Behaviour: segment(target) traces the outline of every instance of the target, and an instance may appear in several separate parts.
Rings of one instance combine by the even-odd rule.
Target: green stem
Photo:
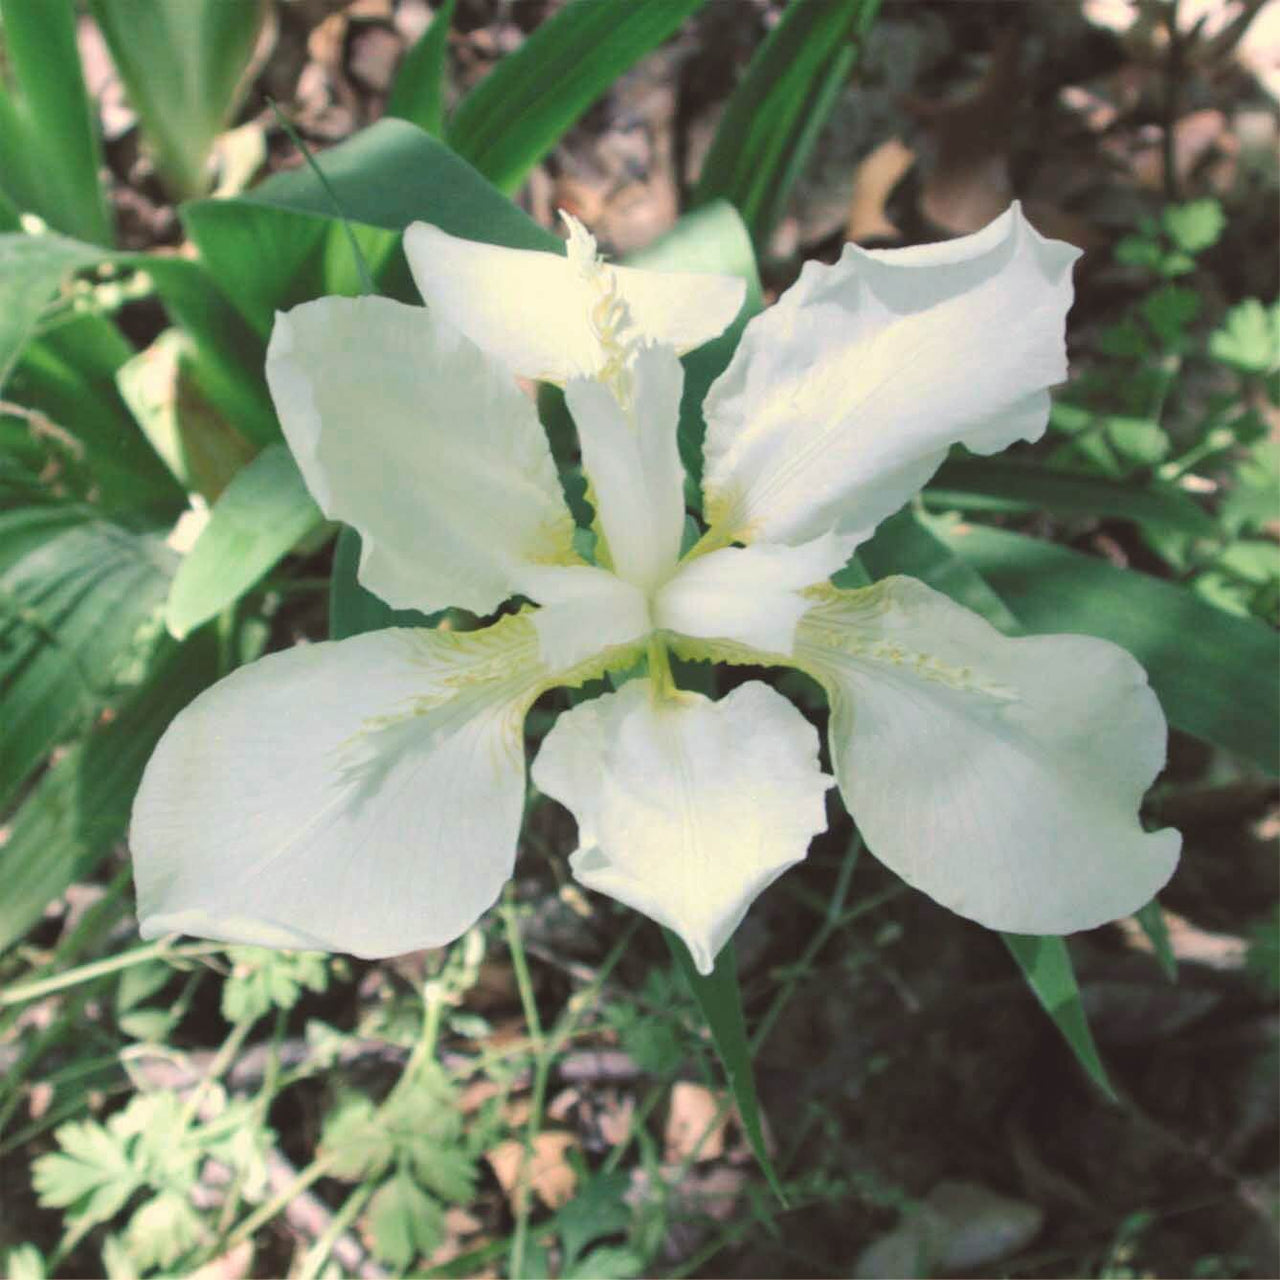
[[[298,1274],[298,1280],[317,1280],[336,1242],[348,1230],[373,1194],[374,1188],[367,1184],[362,1184],[351,1193],[333,1216],[328,1226],[305,1256],[302,1267]]]
[[[232,1250],[286,1208],[293,1199],[330,1172],[333,1156],[325,1155],[314,1160],[288,1185],[246,1217],[226,1239],[224,1247],[226,1251]]]

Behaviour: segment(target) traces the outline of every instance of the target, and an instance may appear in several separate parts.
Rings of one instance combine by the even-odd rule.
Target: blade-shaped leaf
[[[68,235],[100,246],[113,241],[110,220],[99,176],[102,160],[95,115],[86,91],[76,38],[76,9],[72,0],[0,0],[0,40],[7,83],[0,81],[0,185],[18,208],[38,214],[48,225]]]
[[[1178,969],[1177,960],[1172,947],[1168,925],[1158,899],[1154,899],[1134,914],[1135,918],[1150,942],[1162,971],[1171,982],[1176,982],[1178,978]]]
[[[330,583],[330,606],[329,633],[331,639],[338,640],[367,632],[393,627],[434,626],[443,615],[425,615],[413,610],[395,610],[361,585],[356,578],[362,548],[359,534],[348,526],[343,526],[337,539]]]
[[[444,96],[449,30],[452,23],[455,0],[446,0],[435,12],[427,29],[405,56],[398,70],[386,107],[386,116],[403,119],[438,137],[444,133]]]
[[[278,443],[267,448],[237,474],[212,507],[208,523],[174,576],[165,610],[166,623],[172,635],[180,639],[241,597],[306,535],[318,527],[323,520],[286,445]]]
[[[945,462],[922,494],[927,504],[967,511],[993,510],[1004,511],[1046,510],[1065,516],[1102,516],[1158,526],[1196,536],[1214,537],[1215,522],[1185,493],[1171,486],[1145,486],[1124,484],[1098,476],[1055,471],[1038,464],[1004,460],[957,458]]]
[[[90,0],[90,7],[106,41],[130,102],[138,112],[145,138],[154,154],[157,168],[170,192],[179,199],[204,193],[208,186],[206,163],[213,140],[228,122],[245,87],[244,76],[267,7],[261,0],[150,0],[143,15],[136,0]]]
[[[706,1021],[736,1104],[745,1134],[772,1190],[785,1206],[786,1199],[765,1144],[736,967],[736,954],[732,940],[720,951],[711,975],[703,976],[697,970],[684,942],[664,927],[663,933],[677,966],[686,979]]]
[[[0,719],[5,727],[0,742],[0,807],[4,806],[51,749],[94,715],[105,702],[159,611],[176,558],[156,537],[134,534],[87,514],[32,545],[29,525],[21,511],[0,516],[0,554],[12,523],[21,549],[0,571]]]
[[[1029,632],[1079,632],[1109,639],[1129,650],[1144,665],[1171,725],[1247,757],[1272,773],[1279,772],[1280,642],[1270,629],[1252,619],[1229,615],[1178,586],[1035,538],[979,526],[938,524],[950,547],[984,577]]]
[[[704,0],[630,0],[625,4],[603,4],[596,0],[573,0],[535,30],[516,52],[503,59],[459,104],[448,129],[449,144],[506,194],[514,193],[529,172],[620,75],[674,32]]]
[[[764,244],[779,216],[857,55],[854,40],[864,35],[879,8],[879,0],[831,0],[827,4],[794,0],[758,49],[729,102],[707,155],[694,196],[695,205],[723,197],[738,207],[757,247]]]
[[[38,921],[46,906],[78,878],[87,874],[125,833],[134,794],[148,758],[172,717],[217,676],[217,638],[205,631],[180,646],[165,638],[158,647],[143,683],[123,701],[114,717],[68,751],[40,780],[12,819],[7,842],[0,849],[0,880],[6,888],[0,899],[0,949],[7,947]]]
[[[1099,1055],[1083,1009],[1066,941],[1060,937],[1040,937],[1002,933],[1001,937],[1019,965],[1029,986],[1064,1038],[1083,1069],[1109,1099],[1117,1099]]]

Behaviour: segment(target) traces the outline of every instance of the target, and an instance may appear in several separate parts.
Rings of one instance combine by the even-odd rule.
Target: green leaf
[[[877,12],[880,0],[833,0],[822,4],[794,0],[757,51],[725,109],[693,195],[695,206],[722,197],[738,207],[757,247],[765,245],[857,55],[854,39],[864,36]]]
[[[217,646],[213,637],[199,634],[181,646],[162,640],[143,682],[121,702],[113,717],[74,746],[41,777],[9,824],[9,838],[0,848],[0,881],[6,888],[0,903],[0,950],[22,936],[40,917],[46,906],[78,878],[88,873],[125,833],[134,794],[149,756],[172,717],[217,676]]]
[[[724,334],[683,358],[685,377],[678,433],[680,452],[692,488],[700,482],[702,471],[702,447],[706,429],[701,407],[711,385],[728,364],[749,320],[763,308],[763,296],[750,235],[736,209],[728,202],[716,200],[681,218],[671,230],[645,249],[629,256],[626,264],[650,270],[716,273],[734,275],[746,281],[747,291],[743,308]],[[694,487],[692,496],[700,502],[700,495]]]
[[[563,1254],[562,1271],[570,1272],[591,1244],[605,1237],[625,1232],[631,1223],[631,1212],[623,1198],[631,1185],[628,1173],[619,1172],[594,1174],[557,1213],[553,1224],[560,1238]]]
[[[1226,218],[1219,201],[1211,197],[1165,208],[1162,219],[1164,229],[1176,246],[1189,254],[1196,254],[1210,247],[1217,242],[1226,226]]]
[[[1228,312],[1221,327],[1210,336],[1209,350],[1213,357],[1246,372],[1261,375],[1273,370],[1280,361],[1280,303],[1275,303],[1268,309],[1257,299],[1250,298],[1240,303]]]
[[[158,1268],[169,1269],[201,1240],[205,1232],[201,1217],[185,1195],[171,1190],[164,1190],[141,1205],[132,1217],[125,1235],[125,1241],[131,1260],[142,1269]]]
[[[154,625],[177,558],[156,537],[133,534],[109,522],[82,515],[78,523],[52,530],[51,536],[31,546],[25,512],[0,514],[0,714],[5,728],[0,744],[0,808],[5,807],[29,775],[54,747],[94,717],[111,696],[115,680],[130,678],[129,665],[155,633]],[[13,555],[6,546],[11,526],[17,535]]]
[[[1154,466],[1166,457],[1170,448],[1169,437],[1157,421],[1147,419],[1116,415],[1104,418],[1104,431],[1109,442],[1126,459],[1139,466]]]
[[[755,1156],[774,1194],[785,1207],[786,1199],[765,1143],[737,975],[735,946],[731,941],[719,952],[712,975],[704,976],[698,972],[684,942],[664,927],[663,933],[675,961],[697,1001],[709,1029],[737,1107],[743,1128]]]
[[[327,958],[323,953],[278,951],[255,947],[229,948],[228,957],[233,969],[222,986],[221,1005],[222,1016],[229,1022],[256,1021],[274,1008],[286,1011],[293,1008],[305,989],[320,993],[327,988],[329,977]]]
[[[86,92],[76,37],[76,8],[71,0],[0,0],[0,35],[4,52],[0,68],[9,74],[0,79],[0,184],[17,207],[33,212],[56,230],[93,244],[110,245],[112,238],[110,219],[99,177],[102,161],[95,112]]]
[[[1154,899],[1135,913],[1135,918],[1150,942],[1162,970],[1170,981],[1176,982],[1178,975],[1177,961],[1172,949],[1168,927],[1163,911],[1157,899]]]
[[[1098,1053],[1081,1002],[1067,944],[1062,937],[1040,937],[1002,933],[1001,937],[1019,965],[1029,986],[1064,1038],[1083,1069],[1108,1098],[1115,1101],[1116,1097]]]
[[[238,600],[305,536],[322,524],[323,515],[313,501],[289,450],[282,442],[268,447],[237,474],[212,507],[207,525],[177,570],[167,601],[165,616],[170,632],[179,639]]]
[[[1029,632],[1071,632],[1096,635],[1124,646],[1144,665],[1171,725],[1250,759],[1272,773],[1280,772],[1276,707],[1280,704],[1276,638],[1269,628],[1251,619],[1234,617],[1202,601],[1181,587],[1031,537],[978,526],[958,526],[943,530],[948,545],[986,579]]]
[[[182,208],[184,226],[227,297],[234,300],[264,350],[275,312],[325,294],[358,294],[361,284],[341,223],[333,214],[334,198],[345,213],[382,293],[406,302],[420,303],[399,247],[399,232],[416,219],[430,222],[452,234],[511,247],[563,251],[562,242],[530,219],[439,140],[403,120],[385,119],[322,154],[323,170],[333,197],[306,168],[275,175],[240,199],[195,201]]]
[[[1141,312],[1167,350],[1176,350],[1181,347],[1187,327],[1200,311],[1201,297],[1193,290],[1172,284],[1167,284],[1145,297],[1141,304]]]
[[[93,1120],[63,1124],[54,1134],[60,1150],[40,1157],[32,1164],[32,1182],[42,1207],[66,1209],[69,1220],[91,1226],[109,1220],[120,1210],[142,1183],[131,1158],[129,1139],[115,1128],[109,1129]]]
[[[394,1175],[376,1191],[369,1205],[369,1224],[373,1239],[374,1253],[401,1272],[418,1256],[432,1254],[445,1238],[444,1209],[418,1186],[402,1170]]]
[[[360,538],[354,529],[343,525],[337,539],[330,582],[329,636],[335,640],[390,627],[428,627],[436,625],[442,614],[425,615],[413,610],[395,610],[360,584],[357,575],[361,552]]]
[[[1162,484],[1138,485],[1113,481],[1095,475],[1050,470],[1042,464],[1006,460],[955,458],[944,463],[922,494],[929,505],[969,511],[1050,511],[1062,516],[1101,516],[1161,527],[1205,538],[1213,537],[1217,529],[1211,517],[1180,489]]]
[[[512,195],[531,170],[600,96],[628,69],[672,34],[704,0],[630,0],[625,4],[602,4],[595,0],[572,0],[537,28],[514,53],[505,57],[458,105],[448,129],[448,143],[502,191]]]
[[[427,29],[405,56],[397,72],[386,107],[385,116],[404,119],[435,136],[442,136],[444,129],[444,100],[449,31],[453,17],[455,0],[446,0],[435,12]]]
[[[52,234],[32,235],[19,232],[0,234],[0,389],[4,386],[21,352],[35,334],[42,316],[62,284],[74,272],[98,263],[106,255],[92,246]]]
[[[150,0],[143,18],[135,0],[89,0],[91,10],[103,34],[132,106],[137,110],[144,135],[166,187],[178,199],[201,194],[210,186],[206,162],[214,140],[226,125],[247,86],[244,77],[267,8],[263,0]]]

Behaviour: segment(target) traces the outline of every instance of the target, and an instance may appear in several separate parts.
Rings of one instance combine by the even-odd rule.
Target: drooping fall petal
[[[1172,829],[1146,834],[1139,821],[1139,803],[1165,760],[1166,723],[1141,667],[1128,653],[1109,642],[1079,635],[1005,638],[981,618],[911,578],[890,578],[862,591],[828,593],[798,624],[796,663],[825,685],[831,705],[830,746],[840,790],[870,850],[906,881],[953,910],[991,928],[1024,934],[1061,934],[1094,927],[1142,907],[1166,883],[1176,864],[1181,837]]]
[[[424,222],[409,226],[403,244],[417,285],[427,305],[519,375],[556,383],[597,374],[616,357],[616,344],[626,338],[664,343],[684,354],[719,335],[737,315],[745,295],[745,285],[739,278],[706,273],[668,273],[613,266],[599,262],[594,241],[579,225],[570,220],[568,255],[506,248],[458,238]]]
[[[749,323],[733,359],[707,396],[704,489],[707,520],[737,540],[802,543],[831,530],[860,542],[925,484],[954,442],[986,454],[1043,433],[1049,408],[1047,388],[1066,377],[1064,318],[1072,297],[1071,266],[1079,251],[1038,235],[1015,206],[982,231],[955,241],[903,250],[867,251],[849,244],[836,265],[806,264],[797,283],[773,306]]]
[[[817,732],[787,700],[760,682],[742,685],[718,703],[690,692],[655,701],[649,680],[634,680],[617,692],[581,704],[560,716],[533,763],[534,784],[570,809],[579,824],[579,846],[570,863],[578,880],[636,908],[681,935],[701,972],[710,973],[716,956],[755,899],[781,872],[804,857],[811,837],[826,827],[824,796],[832,780],[819,769]]]
[[[532,623],[523,614],[474,633],[395,629],[290,649],[241,668],[200,696],[174,720],[149,762],[135,803],[130,831],[142,933],[151,938],[174,932],[269,946],[327,949],[375,958],[442,944],[462,934],[494,901],[513,867],[525,793],[522,717],[546,680]]]
[[[526,564],[572,561],[572,525],[549,448],[532,402],[520,391],[511,374],[462,335],[421,308],[372,297],[355,299],[331,297],[304,304],[277,316],[267,356],[267,378],[286,437],[311,492],[327,516],[353,524],[363,539],[360,581],[391,605],[431,612],[452,605],[487,614],[513,594],[513,575]]]

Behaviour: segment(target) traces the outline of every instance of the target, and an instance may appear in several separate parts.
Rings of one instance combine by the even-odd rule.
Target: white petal
[[[1012,639],[1002,636],[984,620],[913,579],[889,578],[863,591],[834,593],[801,621],[797,631],[796,662],[826,686],[831,704],[830,743],[839,786],[870,850],[907,881],[950,909],[994,929],[1030,934],[1059,934],[1090,928],[1142,907],[1168,879],[1176,863],[1181,837],[1173,830],[1143,833],[1138,804],[1165,760],[1165,720],[1140,666],[1124,649],[1092,637],[1064,635]]]
[[[744,548],[728,547],[687,561],[656,594],[652,613],[657,627],[694,638],[732,640],[768,654],[790,656],[798,620],[814,603],[802,593],[805,588],[823,582],[844,565],[850,554],[847,541],[829,534],[797,547],[763,543]]]
[[[651,630],[648,597],[638,587],[597,566],[535,566],[521,572],[517,584],[519,592],[545,606],[528,616],[538,634],[541,657],[550,670],[561,673],[609,649],[643,641]]]
[[[804,857],[811,837],[826,827],[824,796],[832,780],[819,770],[817,732],[788,701],[760,682],[742,685],[718,703],[691,692],[655,702],[649,681],[635,679],[618,692],[582,704],[563,714],[544,742],[531,772],[536,786],[571,809],[579,826],[579,847],[570,860],[575,876],[588,886],[617,898],[677,932],[688,946],[700,972],[706,973],[754,900],[782,871]]]
[[[524,615],[477,632],[390,630],[286,650],[242,668],[201,695],[173,721],[147,766],[133,810],[131,834],[141,927],[146,938],[180,931],[235,942],[344,951],[371,958],[442,944],[461,934],[492,904],[513,868],[525,792],[522,716],[547,679],[537,659],[535,632]]]
[[[307,303],[277,316],[267,356],[267,377],[284,431],[314,498],[328,516],[353,524],[363,537],[360,581],[392,606],[431,612],[453,604],[487,614],[512,594],[512,573],[525,563],[572,560],[572,524],[534,404],[519,389],[512,375],[453,329],[429,316],[427,310],[376,298],[333,298]]]
[[[616,574],[646,590],[665,580],[676,566],[685,520],[683,489],[684,473],[678,452],[677,431],[684,371],[670,347],[647,347],[636,353],[625,374],[627,394],[622,404],[606,384],[592,379],[573,379],[566,386],[566,400],[578,430],[584,468],[591,483],[591,494]]]
[[[801,542],[833,529],[860,541],[923,486],[955,441],[984,454],[1042,434],[1050,405],[1046,388],[1066,377],[1064,318],[1072,297],[1070,269],[1078,250],[1041,237],[1014,206],[984,230],[969,237],[916,249],[868,252],[850,243],[835,266],[807,263],[797,283],[773,307],[750,322],[733,360],[707,396],[704,490],[708,520],[740,540]]]
[[[609,303],[614,298],[627,305],[631,337],[670,344],[683,354],[719,335],[737,315],[745,295],[745,285],[739,278],[712,274],[655,272],[600,264],[595,260],[594,241],[584,234],[575,237],[572,256],[506,248],[454,237],[427,223],[414,223],[406,230],[403,248],[424,301],[482,347],[522,376],[559,383],[576,376],[593,377],[611,358],[600,334],[610,334]]]

